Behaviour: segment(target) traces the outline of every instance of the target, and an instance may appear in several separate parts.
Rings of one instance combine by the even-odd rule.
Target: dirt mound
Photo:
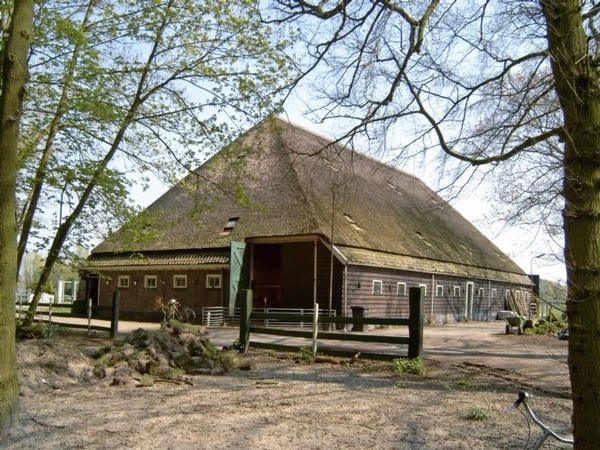
[[[52,390],[61,390],[74,385],[88,385],[103,381],[116,386],[135,385],[151,385],[158,381],[181,383],[192,383],[187,375],[222,375],[233,369],[250,369],[249,364],[241,360],[236,350],[218,350],[211,342],[203,328],[175,326],[155,330],[139,329],[116,341],[108,339],[90,339],[81,332],[73,331],[60,332],[60,336],[48,339],[32,339],[19,342],[17,348],[21,394],[25,396]]]
[[[187,381],[184,375],[220,375],[240,365],[235,351],[218,351],[205,333],[192,328],[186,329],[175,327],[164,327],[159,330],[138,329],[129,335],[121,342],[107,348],[100,349],[95,355],[98,361],[94,369],[94,374],[102,379],[112,377],[112,384],[118,385],[129,384],[133,382],[144,384],[153,384],[156,380]]]

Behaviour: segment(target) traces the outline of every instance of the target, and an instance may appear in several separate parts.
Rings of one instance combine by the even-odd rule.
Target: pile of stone
[[[103,347],[94,354],[97,361],[94,368],[94,374],[101,379],[112,379],[111,385],[153,385],[157,380],[184,383],[190,383],[188,375],[222,375],[233,369],[249,369],[248,365],[238,360],[238,352],[234,350],[225,351],[216,349],[206,334],[196,328],[170,327],[164,326],[158,330],[137,329],[123,340],[109,347]]]

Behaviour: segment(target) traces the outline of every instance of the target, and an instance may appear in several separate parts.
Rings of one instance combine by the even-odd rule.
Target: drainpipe
[[[431,283],[432,283],[431,292],[431,310],[430,312],[432,322],[433,320],[433,316],[434,316],[433,312],[434,308],[434,302],[435,282],[435,276],[436,275],[432,274],[432,278]]]
[[[347,282],[348,278],[347,273],[347,265],[348,264],[344,265],[344,271],[343,275],[344,277],[344,281],[343,285],[344,287],[344,292],[343,296],[344,296],[343,317],[348,317],[347,306]],[[347,324],[344,325],[344,330],[347,331]]]
[[[315,239],[314,244],[314,252],[313,273],[313,305],[317,303],[317,266],[318,260],[317,256],[318,248],[318,240]]]
[[[328,315],[332,314],[331,313],[333,300],[333,285],[334,253],[334,232],[335,210],[335,205],[336,189],[337,183],[332,184],[332,202],[331,225],[331,229],[330,242],[331,246],[330,265],[329,295],[329,300]]]
[[[491,320],[490,319],[490,315],[491,299],[491,280],[488,280],[488,298],[487,317],[487,321]]]

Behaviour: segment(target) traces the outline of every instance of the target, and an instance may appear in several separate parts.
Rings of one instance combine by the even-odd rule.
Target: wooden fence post
[[[113,292],[112,301],[111,318],[111,322],[110,335],[112,339],[116,338],[118,331],[119,314],[120,306],[120,292],[116,291],[118,292]]]
[[[251,318],[253,299],[252,290],[245,290],[246,294],[245,298],[242,298],[241,305],[240,328],[240,336],[239,338],[240,352],[247,353],[250,341],[250,316]]]
[[[87,304],[87,308],[88,328],[88,335],[92,334],[91,333],[91,327],[92,307],[92,298],[88,298]]]
[[[423,315],[424,297],[422,289],[417,287],[411,287],[409,290],[409,336],[408,357],[411,359],[420,358],[422,354],[423,340]]]
[[[315,357],[317,352],[318,332],[319,312],[319,305],[318,303],[314,303],[313,316],[313,334],[312,349],[312,353],[313,357]]]

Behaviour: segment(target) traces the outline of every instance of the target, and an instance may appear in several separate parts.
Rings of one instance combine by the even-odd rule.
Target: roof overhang
[[[508,272],[490,268],[471,266],[454,262],[440,261],[423,258],[417,258],[410,256],[380,252],[364,249],[348,247],[340,247],[340,250],[347,259],[349,265],[376,267],[435,275],[457,276],[466,278],[492,280],[502,282],[525,285],[529,285],[530,281],[526,274],[520,273]]]
[[[227,268],[229,268],[230,248],[220,248],[218,249],[192,250],[185,250],[174,252],[147,252],[141,253],[137,252],[131,253],[96,253],[89,256],[80,268],[81,270],[92,271],[106,271],[112,269],[128,270],[161,269],[178,270],[205,269],[209,270]]]

